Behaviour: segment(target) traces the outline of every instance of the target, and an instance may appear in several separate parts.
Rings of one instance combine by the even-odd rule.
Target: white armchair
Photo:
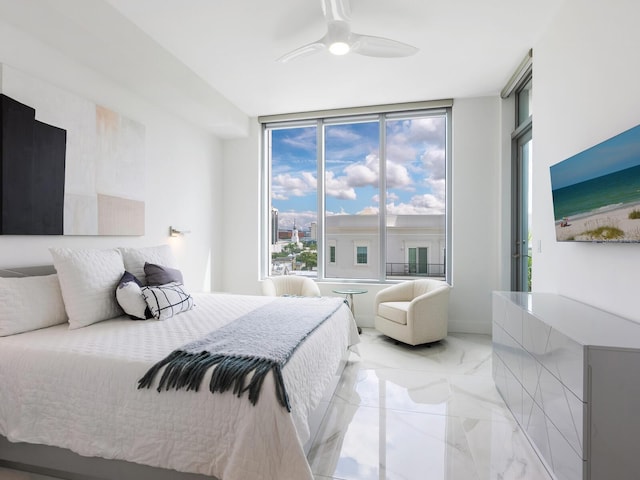
[[[262,294],[266,296],[281,296],[285,295],[298,296],[321,296],[319,288],[315,282],[311,278],[293,275],[282,275],[284,276],[268,277],[262,283]]]
[[[412,345],[434,342],[445,338],[447,334],[449,294],[450,287],[446,282],[432,279],[419,279],[394,285],[379,291],[375,298],[375,328],[382,333],[396,340]]]

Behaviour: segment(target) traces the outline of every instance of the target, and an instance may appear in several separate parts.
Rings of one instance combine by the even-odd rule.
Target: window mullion
[[[322,119],[318,119],[316,125],[317,164],[317,236],[316,240],[317,260],[317,278],[321,280],[325,279],[325,210],[325,176],[324,172],[325,166],[325,162],[324,125]]]
[[[380,281],[383,282],[386,280],[386,247],[387,243],[386,234],[386,119],[385,115],[380,115],[379,122],[379,210],[379,252],[379,271],[378,276]]]

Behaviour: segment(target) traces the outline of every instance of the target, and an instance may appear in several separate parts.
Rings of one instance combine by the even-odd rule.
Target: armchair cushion
[[[410,302],[403,302],[386,302],[379,304],[378,309],[377,315],[378,315],[396,323],[403,325],[407,325],[407,313],[409,308]]]

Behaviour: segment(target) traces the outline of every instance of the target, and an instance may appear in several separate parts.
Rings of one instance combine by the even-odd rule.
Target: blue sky
[[[552,191],[561,188],[632,167],[640,164],[640,125],[639,125],[571,157],[550,167],[552,186]]]
[[[387,121],[387,210],[389,214],[445,213],[445,166],[446,122],[443,116]],[[326,214],[374,214],[378,212],[379,150],[379,122],[327,125],[325,130]],[[272,205],[278,209],[281,228],[290,228],[294,217],[299,228],[306,229],[312,221],[316,221],[317,170],[316,155],[316,127],[277,129],[272,131]]]

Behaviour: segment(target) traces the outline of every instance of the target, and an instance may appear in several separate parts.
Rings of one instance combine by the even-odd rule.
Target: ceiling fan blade
[[[303,46],[296,49],[284,55],[277,59],[277,62],[284,63],[316,53],[322,50],[326,49],[326,45],[320,41],[318,41]]]
[[[418,52],[418,48],[398,41],[386,38],[366,35],[351,34],[353,39],[351,47],[351,51],[357,54],[374,57],[403,57],[410,56]]]
[[[351,20],[350,0],[321,0],[323,12],[327,21],[327,22],[336,21],[342,21],[346,22]]]

